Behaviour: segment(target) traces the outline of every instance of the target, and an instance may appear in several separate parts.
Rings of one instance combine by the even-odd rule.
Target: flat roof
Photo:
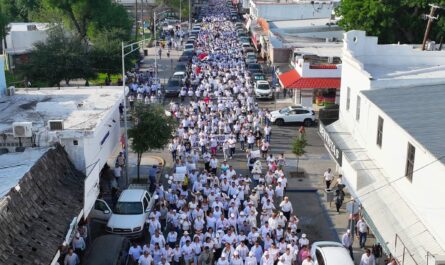
[[[335,23],[336,21],[329,18],[317,18],[313,19],[296,19],[292,20],[272,21],[268,21],[270,28],[284,28],[282,29],[291,28],[301,28],[326,26],[327,28],[329,23]],[[335,25],[331,25],[331,27],[338,27],[338,26],[334,24]]]
[[[94,130],[112,107],[123,98],[123,92],[122,87],[96,87],[74,88],[52,88],[36,90],[16,90],[14,96],[8,96],[0,98],[0,132],[12,132],[12,122],[33,122],[33,129],[46,127],[48,120],[64,120],[64,130]]]
[[[386,80],[397,79],[402,80],[415,79],[438,78],[445,78],[445,65],[413,65],[401,64],[397,65],[379,64],[368,64],[364,63],[364,69],[371,75],[374,80]]]
[[[437,158],[444,156],[445,144],[443,138],[445,134],[445,124],[442,119],[438,118],[442,116],[445,111],[445,104],[442,103],[445,96],[445,85],[440,85],[408,87],[402,87],[361,91],[369,100],[389,116],[395,122],[431,153]],[[441,159],[442,163],[445,163],[445,159]]]
[[[30,22],[16,22],[8,24],[8,27],[10,27],[10,32],[27,31],[34,31],[32,30],[28,30],[28,26],[35,26],[37,31],[43,31],[48,29],[51,28],[51,24],[49,23]]]
[[[8,153],[0,155],[0,198],[4,197],[8,192],[18,184],[21,179],[34,165],[50,148],[46,147],[47,148],[31,148],[27,149],[23,152]]]
[[[298,52],[304,54],[311,55],[316,55],[322,57],[342,57],[343,50],[340,45],[336,45],[338,46],[322,47],[298,47],[294,49],[294,52]]]

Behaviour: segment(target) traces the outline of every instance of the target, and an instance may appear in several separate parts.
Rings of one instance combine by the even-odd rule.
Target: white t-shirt
[[[133,247],[135,246],[131,246],[129,250],[129,255],[132,255],[134,259],[135,260],[139,260],[139,257],[140,259],[142,253],[142,249],[141,246],[137,245],[139,246]]]
[[[143,255],[139,257],[138,262],[139,265],[151,265],[153,261],[153,259],[150,254],[146,257]]]
[[[326,181],[332,181],[333,179],[333,174],[327,171],[324,173],[325,182]]]

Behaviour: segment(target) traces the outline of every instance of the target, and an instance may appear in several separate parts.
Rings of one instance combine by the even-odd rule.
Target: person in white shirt
[[[254,254],[254,252],[250,251],[248,255],[245,260],[245,264],[243,265],[256,265],[258,264]]]
[[[193,261],[194,256],[193,249],[191,245],[190,240],[187,240],[185,245],[184,245],[181,247],[182,255],[184,259],[184,261],[186,265],[190,265]]]
[[[268,251],[265,251],[264,254],[261,259],[260,264],[261,265],[272,265],[274,264],[274,260],[270,255]]]
[[[353,242],[353,238],[352,238],[350,229],[349,229],[343,234],[342,239],[342,244],[347,250],[348,248],[351,258],[355,258],[353,256],[353,250],[352,246]]]
[[[138,260],[138,264],[141,265],[152,265],[153,261],[153,259],[149,253],[148,251],[144,251],[144,255],[140,256]]]
[[[293,213],[293,209],[292,204],[289,200],[290,199],[286,196],[282,202],[280,204],[281,210],[283,213],[283,214],[287,219],[288,220],[290,219],[290,215]]]
[[[305,258],[307,259],[304,259],[301,265],[314,265],[314,261],[313,263],[312,258],[310,255]]]
[[[307,236],[304,232],[301,237],[298,241],[300,248],[302,248],[304,246],[309,246],[309,239],[308,241]]]
[[[331,170],[329,167],[326,172],[324,174],[324,178],[326,185],[326,189],[329,189],[331,184],[334,177],[332,173],[331,174]]]
[[[368,226],[362,217],[357,223],[356,226],[356,231],[359,237],[359,241],[361,249],[362,248],[364,248],[366,243],[368,230],[369,230]]]
[[[129,251],[129,255],[133,261],[134,262],[138,262],[139,258],[140,258],[142,253],[142,249],[140,245],[139,245],[135,242],[132,243],[134,244],[130,247]]]
[[[220,258],[218,260],[216,264],[217,265],[228,265],[230,264],[227,259],[225,254],[222,254]]]
[[[371,252],[370,249],[366,249],[364,254],[362,256],[360,261],[360,265],[376,265],[375,261],[375,257],[374,256]]]

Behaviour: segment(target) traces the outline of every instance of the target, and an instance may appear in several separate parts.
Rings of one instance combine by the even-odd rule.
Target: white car
[[[194,44],[186,44],[184,47],[184,51],[194,51],[195,47],[194,48]]]
[[[310,126],[314,123],[316,118],[315,113],[311,108],[304,107],[300,105],[295,106],[291,106],[278,110],[271,112],[271,122],[272,122],[280,126],[286,123],[303,123],[306,127]]]
[[[254,83],[254,89],[255,97],[258,98],[265,98],[272,99],[274,96],[273,90],[269,84],[268,81],[264,80],[259,80]]]
[[[349,252],[342,244],[335,242],[325,241],[314,242],[311,248],[311,252],[312,260],[314,261],[314,265],[354,265],[354,263],[350,256]]]
[[[117,234],[137,238],[143,236],[145,224],[155,202],[156,198],[150,196],[146,189],[127,189],[122,192],[116,204],[114,212],[103,199],[97,199],[94,206],[89,216],[92,219],[100,221],[107,221],[106,230],[108,233]]]

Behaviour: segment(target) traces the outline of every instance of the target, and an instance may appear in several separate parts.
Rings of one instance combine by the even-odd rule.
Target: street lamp
[[[128,147],[128,133],[127,112],[127,106],[125,77],[125,56],[126,56],[137,50],[140,50],[144,45],[146,40],[144,38],[143,40],[136,42],[130,44],[124,45],[124,42],[120,43],[122,44],[122,80],[123,96],[124,118],[125,138],[125,142],[124,146],[125,150],[125,158],[126,164],[125,168],[126,182],[127,186],[129,183],[129,179],[128,164],[129,166],[128,155],[129,150]],[[125,52],[126,47],[127,48],[130,47],[130,52],[129,50],[126,54]]]

